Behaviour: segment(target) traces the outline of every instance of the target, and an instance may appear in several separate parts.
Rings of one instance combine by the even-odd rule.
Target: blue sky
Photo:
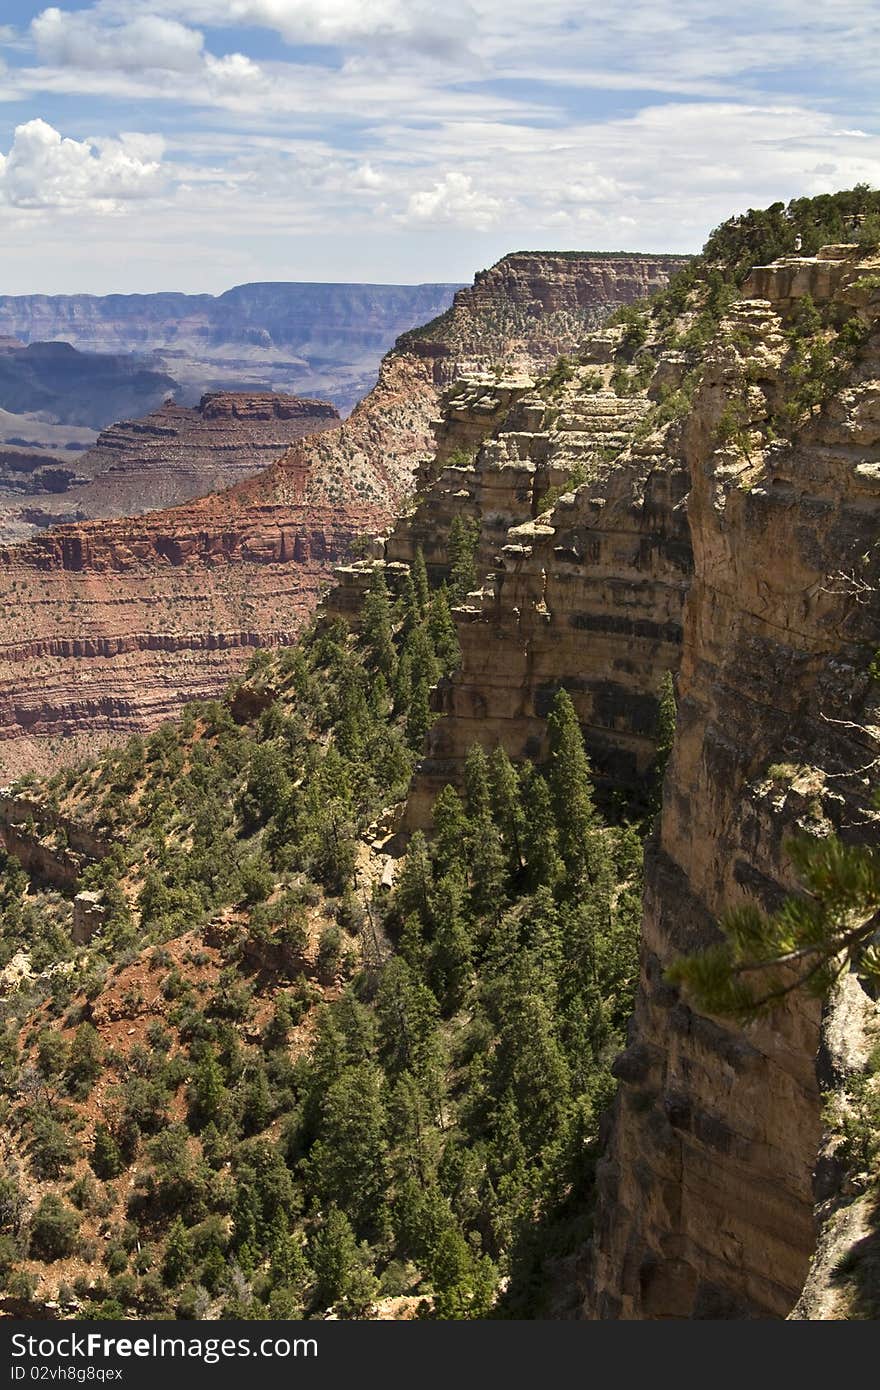
[[[414,281],[467,279],[508,250],[548,248],[696,250],[719,220],[746,207],[880,179],[880,134],[875,82],[880,63],[880,6],[872,0],[778,0],[771,5],[750,0],[632,0],[589,8],[578,0],[288,0],[69,0],[51,8],[26,0],[0,0],[0,292],[213,290],[254,279]]]

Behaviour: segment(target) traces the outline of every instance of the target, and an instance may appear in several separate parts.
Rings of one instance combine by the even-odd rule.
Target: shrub
[[[106,1125],[100,1123],[95,1130],[92,1153],[90,1160],[92,1168],[98,1177],[106,1180],[116,1177],[122,1172],[125,1165],[117,1141]]]
[[[80,1218],[74,1210],[66,1205],[57,1195],[49,1193],[42,1199],[32,1219],[30,1235],[30,1252],[44,1261],[50,1262],[72,1254],[76,1246]]]
[[[39,1113],[32,1119],[32,1136],[30,1148],[31,1163],[36,1176],[40,1178],[53,1178],[61,1176],[75,1156],[76,1150],[75,1145],[62,1125],[45,1114]]]

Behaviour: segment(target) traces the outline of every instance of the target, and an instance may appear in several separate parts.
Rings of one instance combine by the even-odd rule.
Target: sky
[[[745,208],[880,180],[880,135],[876,75],[880,68],[880,6],[876,0],[673,0],[604,0],[345,0],[69,0],[51,8],[25,0],[0,0],[0,293],[221,291],[239,282],[276,279],[407,283],[466,280],[508,251],[538,249],[695,251],[718,221]]]

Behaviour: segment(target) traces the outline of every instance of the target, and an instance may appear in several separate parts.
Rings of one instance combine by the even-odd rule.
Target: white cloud
[[[239,53],[233,53],[218,59],[209,53],[205,57],[205,74],[211,89],[221,94],[240,93],[244,95],[261,92],[267,85],[267,80],[261,67],[247,56]]]
[[[31,32],[39,57],[50,65],[84,70],[105,69],[138,72],[148,69],[178,72],[192,72],[201,65],[204,36],[199,32],[171,19],[153,14],[141,14],[122,24],[106,25],[92,12],[69,13],[51,6],[32,20]]]
[[[380,171],[376,170],[370,162],[367,161],[357,167],[350,181],[353,188],[369,191],[374,191],[384,188],[388,181],[385,175]]]
[[[504,207],[500,200],[474,186],[473,178],[464,173],[452,170],[427,189],[414,192],[409,198],[403,220],[411,224],[450,224],[484,231],[496,222]]]
[[[94,143],[65,138],[43,119],[34,119],[16,128],[12,145],[7,156],[0,155],[0,200],[13,207],[22,209],[85,208],[103,212],[118,211],[126,201],[150,197],[161,191],[163,184],[161,161],[162,142],[158,137],[135,134],[123,135],[117,140]]]
[[[469,0],[446,0],[443,5],[431,0],[153,0],[156,11],[186,14],[192,22],[223,26],[252,25],[272,29],[291,43],[334,44],[393,44],[440,56],[460,52],[473,30],[475,14]],[[121,0],[124,7],[131,1]]]
[[[105,281],[113,264],[135,289],[154,267],[154,282],[224,286],[225,268],[246,260],[250,276],[333,278],[459,278],[513,246],[697,250],[712,226],[738,209],[860,182],[880,183],[880,142],[870,94],[880,60],[880,8],[875,0],[811,0],[809,26],[803,23],[802,1],[636,0],[587,12],[580,0],[465,0],[175,0],[75,0],[58,0],[14,46],[15,60],[0,82],[0,100],[47,110],[64,130],[67,111],[92,112],[95,130],[132,104],[159,103],[174,173],[173,197],[140,202],[135,241],[116,246],[99,204],[123,205],[132,192],[63,202],[65,219],[35,218],[43,188],[23,202],[24,174],[0,181],[6,263],[31,266],[37,287],[50,273],[66,277],[71,287]],[[295,45],[333,45],[341,53],[261,41],[260,58],[221,51],[235,26],[260,26]],[[119,148],[145,166],[161,164],[161,155],[126,141]],[[158,175],[132,179],[134,189],[160,186]],[[113,149],[92,143],[90,160],[106,160]],[[246,29],[235,43],[252,53]],[[10,186],[24,211],[13,212]]]

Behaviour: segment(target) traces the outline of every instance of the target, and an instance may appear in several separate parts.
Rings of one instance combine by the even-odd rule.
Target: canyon
[[[331,398],[340,411],[348,412],[373,382],[379,360],[403,331],[444,311],[457,287],[443,284],[399,285],[272,282],[239,285],[217,296],[180,293],[0,296],[0,334],[32,345],[60,339],[84,353],[148,355],[154,368],[171,376],[179,404],[194,405],[205,392],[221,390],[270,390]],[[98,429],[133,411],[127,406],[98,420]]]
[[[356,625],[378,571],[401,593],[421,552],[433,582],[452,577],[455,528],[471,528],[475,587],[453,610],[461,658],[432,694],[433,720],[407,796],[373,845],[382,873],[415,829],[431,832],[437,792],[463,783],[465,756],[474,743],[540,764],[547,756],[547,714],[560,687],[570,694],[600,796],[642,814],[657,795],[660,694],[673,677],[677,719],[658,812],[647,843],[638,986],[626,1047],[612,1064],[619,1090],[603,1122],[591,1238],[564,1270],[568,1310],[590,1319],[849,1317],[841,1260],[875,1238],[869,1198],[852,1179],[824,1098],[844,1093],[880,1041],[878,1004],[851,972],[825,1003],[796,990],[772,1013],[742,1025],[709,1013],[666,975],[673,961],[719,941],[724,914],[737,903],[772,911],[799,888],[787,847],[791,837],[842,835],[848,844],[874,843],[878,817],[871,792],[880,736],[876,651],[880,642],[880,560],[875,546],[880,488],[880,255],[847,243],[757,266],[691,343],[696,311],[686,302],[671,326],[659,305],[595,331],[589,304],[576,349],[563,325],[593,264],[577,267],[566,303],[544,256],[536,283],[501,263],[495,280],[520,284],[518,310],[504,316],[482,280],[457,296],[447,327],[431,325],[384,358],[376,387],[345,422],[297,442],[267,470],[218,494],[162,512],[58,528],[0,552],[9,602],[0,705],[11,768],[55,766],[61,756],[171,716],[185,699],[218,692],[254,647],[291,644],[307,612]],[[18,858],[49,853],[31,840],[29,800],[7,797],[2,838]],[[832,341],[841,357],[821,396],[786,414],[793,392]],[[540,317],[524,339],[518,311],[539,301],[538,284],[569,356],[553,359]],[[260,703],[259,678],[240,693]]]
[[[873,1229],[852,1193],[840,1203],[841,1163],[823,1122],[823,1093],[845,1085],[880,1037],[880,1012],[852,974],[825,1009],[801,990],[769,1017],[743,1026],[703,1014],[664,974],[673,960],[716,943],[724,911],[747,901],[770,913],[799,887],[786,850],[790,837],[838,832],[869,843],[878,823],[867,772],[876,767],[879,705],[872,664],[880,633],[876,523],[880,491],[880,265],[849,245],[756,268],[702,353],[693,400],[672,424],[653,423],[666,386],[684,380],[683,354],[648,333],[649,378],[633,395],[611,390],[611,360],[620,360],[621,328],[588,337],[568,371],[534,385],[488,384],[453,394],[440,437],[447,449],[412,509],[364,560],[342,568],[323,612],[354,622],[377,567],[398,589],[420,548],[435,580],[449,575],[449,538],[455,515],[475,524],[477,587],[455,611],[461,664],[432,694],[436,716],[407,798],[402,828],[431,830],[434,800],[445,785],[462,786],[467,749],[503,747],[516,761],[546,758],[546,715],[560,686],[571,694],[600,789],[646,797],[656,754],[658,699],[667,672],[676,678],[677,727],[657,825],[647,847],[640,981],[628,1045],[612,1067],[620,1084],[600,1168],[594,1240],[579,1265],[582,1315],[599,1318],[749,1318],[790,1316],[809,1277],[800,1316],[847,1316],[814,1310],[841,1306],[831,1259],[849,1250],[845,1233]],[[855,368],[824,409],[810,412],[789,441],[772,434],[799,314],[818,311],[832,323],[853,325],[862,345]],[[832,1221],[821,1268],[810,1268],[824,1218]],[[480,443],[479,421],[495,421]],[[724,427],[737,410],[735,435]]]
[[[582,254],[535,256],[530,279],[520,255],[513,274],[502,263],[457,296],[448,343],[443,326],[402,341],[381,363],[378,382],[342,425],[297,442],[267,470],[218,494],[145,516],[63,525],[20,544],[0,548],[0,591],[8,618],[0,651],[0,779],[42,769],[175,714],[186,700],[218,694],[255,648],[289,643],[312,611],[336,564],[350,555],[354,539],[386,530],[411,497],[421,470],[430,472],[443,395],[464,373],[479,371],[487,344],[492,347],[493,367],[484,371],[485,385],[494,388],[510,354],[513,391],[529,384],[548,363],[616,308],[665,283],[684,258],[639,256],[618,259]],[[471,440],[490,432],[495,415],[471,411]],[[503,289],[486,296],[486,275]],[[511,301],[502,322],[498,314],[506,295]],[[543,304],[553,317],[550,329],[543,324]]]
[[[338,413],[328,402],[273,393],[217,393],[205,395],[195,409],[168,402],[144,418],[122,421],[102,431],[92,448],[74,458],[57,454],[49,458],[38,452],[0,447],[0,541],[22,540],[48,526],[106,517],[119,517],[162,509],[224,489],[265,469],[301,437],[340,424]]]

